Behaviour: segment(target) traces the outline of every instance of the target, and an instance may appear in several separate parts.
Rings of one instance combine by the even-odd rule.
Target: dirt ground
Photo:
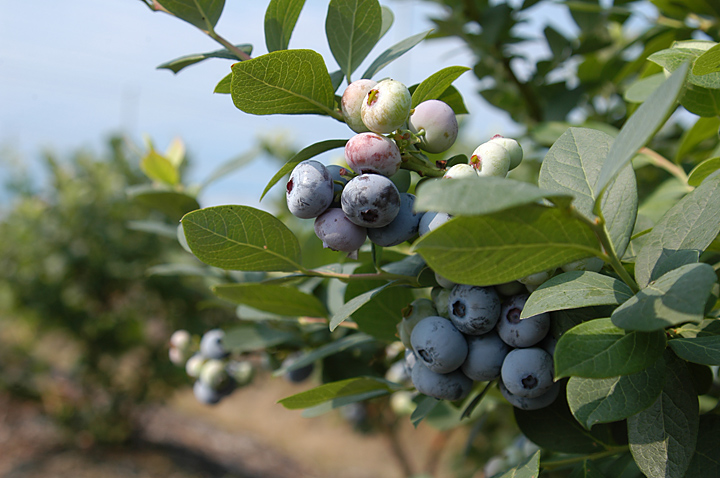
[[[199,404],[189,389],[181,390],[164,405],[146,408],[138,416],[138,436],[128,447],[83,451],[63,446],[60,432],[41,414],[37,405],[21,402],[0,394],[0,478],[156,478],[404,478],[407,474],[392,447],[399,443],[413,472],[420,473],[437,461],[435,477],[444,478],[454,476],[450,470],[453,451],[462,448],[464,438],[458,434],[446,435],[423,425],[414,430],[409,420],[403,420],[393,443],[385,434],[363,434],[353,431],[351,424],[334,412],[315,418],[303,418],[300,411],[290,411],[277,404],[277,400],[312,386],[312,384],[295,385],[280,379],[259,378],[253,386],[238,391],[213,408]],[[440,444],[445,445],[441,454],[431,452]]]

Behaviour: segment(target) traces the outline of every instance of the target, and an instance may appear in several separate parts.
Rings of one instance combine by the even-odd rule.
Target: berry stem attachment
[[[413,152],[408,152],[402,155],[402,161],[401,168],[416,172],[423,177],[429,176],[430,177],[442,177],[446,170],[435,167],[422,153],[411,151]]]

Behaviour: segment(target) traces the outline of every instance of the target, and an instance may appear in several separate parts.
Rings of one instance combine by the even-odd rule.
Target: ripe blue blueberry
[[[453,401],[465,398],[469,393],[472,387],[473,381],[460,371],[458,370],[448,373],[437,373],[432,371],[425,366],[422,361],[418,361],[413,368],[411,377],[414,387],[421,393],[435,398]]]
[[[521,294],[510,298],[502,307],[500,318],[497,323],[497,330],[502,340],[512,347],[529,347],[538,343],[546,336],[550,326],[550,314],[544,313],[522,319],[519,318],[529,296],[526,294]]]
[[[349,220],[341,209],[335,208],[330,208],[315,219],[314,228],[317,237],[323,242],[323,246],[335,251],[351,252],[356,251],[362,246],[367,236],[366,229],[353,223]]]
[[[465,361],[461,367],[462,372],[470,378],[476,381],[486,381],[493,380],[499,377],[502,365],[506,356],[510,351],[510,347],[501,340],[495,331],[492,331],[487,334],[467,337],[468,349],[468,355]]]
[[[459,368],[467,357],[468,347],[464,335],[448,320],[439,316],[430,316],[417,323],[411,334],[411,344],[420,362],[424,363],[431,371],[442,374],[451,372]]]
[[[322,163],[312,160],[300,162],[294,169],[286,186],[286,200],[289,211],[297,217],[307,219],[316,217],[326,210],[333,203],[334,187],[333,179],[331,175]]]
[[[420,220],[418,228],[418,234],[422,236],[427,233],[446,223],[451,217],[448,213],[428,211],[423,214]]]
[[[535,410],[547,407],[553,403],[557,398],[561,387],[559,383],[553,384],[548,391],[534,398],[523,397],[512,393],[508,390],[502,381],[499,381],[499,387],[500,391],[504,398],[512,405],[517,408],[524,410]]]
[[[400,195],[394,184],[386,177],[376,174],[362,174],[350,180],[343,190],[341,197],[342,210],[350,221],[359,226],[369,228],[383,227],[391,223],[400,210]]]
[[[200,346],[200,352],[205,358],[212,359],[220,359],[226,356],[228,352],[224,346],[225,332],[219,329],[213,329],[205,333],[201,339]]]
[[[453,288],[449,297],[449,307],[448,312],[453,323],[462,333],[470,335],[479,335],[487,333],[493,329],[497,323],[500,316],[501,308],[500,300],[494,288],[458,284]]]
[[[284,375],[283,375],[286,380],[293,383],[300,383],[308,379],[312,374],[314,370],[314,363],[310,363],[306,365],[286,371]],[[283,368],[292,366],[303,355],[300,353],[293,353],[284,359],[282,363]]]
[[[398,245],[411,239],[417,235],[419,223],[423,213],[417,213],[413,211],[413,206],[415,199],[414,195],[406,193],[401,193],[399,210],[395,218],[388,225],[377,228],[369,228],[367,231],[368,238],[377,245],[384,247],[390,247]]]
[[[508,391],[517,396],[528,398],[536,398],[548,391],[553,386],[553,359],[545,350],[536,347],[515,349],[509,352],[504,361],[501,370],[501,378]]]
[[[216,404],[223,398],[223,394],[218,391],[214,389],[209,385],[205,383],[198,379],[193,386],[193,392],[196,399],[200,402],[205,404],[212,405]]]

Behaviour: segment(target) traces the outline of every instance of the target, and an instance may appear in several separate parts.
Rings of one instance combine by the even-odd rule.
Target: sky
[[[34,0],[30,2],[0,0],[0,148],[11,150],[30,160],[48,149],[64,155],[81,148],[102,153],[105,141],[112,133],[123,133],[140,145],[144,134],[151,137],[158,149],[164,149],[174,137],[182,137],[193,159],[190,180],[200,182],[218,165],[252,148],[258,135],[282,139],[298,149],[324,139],[349,138],[353,133],[343,124],[326,117],[307,115],[252,116],[235,109],[229,96],[212,94],[215,84],[228,73],[232,61],[211,59],[174,74],[155,66],[179,56],[216,50],[222,47],[190,25],[166,14],[152,12],[138,0]],[[449,65],[473,66],[473,59],[457,40],[426,41],[379,73],[410,85]],[[277,163],[261,159],[213,184],[199,196],[201,205],[244,204],[259,207],[259,194],[278,167]],[[266,2],[227,1],[216,31],[233,43],[249,43],[255,45],[254,57],[266,52],[262,26]],[[477,95],[478,79],[468,71],[455,82],[470,110],[466,132],[480,144],[496,133],[512,135],[514,126],[503,112],[491,108]],[[439,12],[438,5],[416,1],[388,0],[381,2],[395,12],[395,24],[359,68],[360,72],[386,48],[411,35],[430,29],[429,17]],[[330,71],[337,69],[324,36],[325,1],[307,0],[290,42],[290,48],[311,48],[323,55]],[[563,11],[550,8],[533,14],[533,23],[549,23],[568,33],[569,20],[562,17]],[[327,156],[319,159],[329,162],[333,159]]]

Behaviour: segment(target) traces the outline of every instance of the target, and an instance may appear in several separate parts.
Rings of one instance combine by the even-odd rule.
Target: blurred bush
[[[132,415],[139,404],[168,397],[171,388],[188,383],[183,370],[169,362],[167,340],[174,329],[183,328],[196,333],[233,318],[231,311],[203,307],[208,285],[193,282],[194,278],[147,275],[149,267],[171,261],[170,256],[180,254],[186,257],[175,238],[134,230],[127,226],[138,220],[163,221],[165,217],[126,197],[126,188],[147,181],[137,165],[139,161],[120,138],[110,140],[108,153],[102,159],[86,153],[77,153],[65,161],[46,153],[41,169],[29,174],[17,165],[9,167],[4,187],[5,204],[0,213],[0,388],[25,397],[39,400],[48,414],[59,421],[81,445],[127,440],[132,431]],[[171,232],[176,225],[167,224]]]

